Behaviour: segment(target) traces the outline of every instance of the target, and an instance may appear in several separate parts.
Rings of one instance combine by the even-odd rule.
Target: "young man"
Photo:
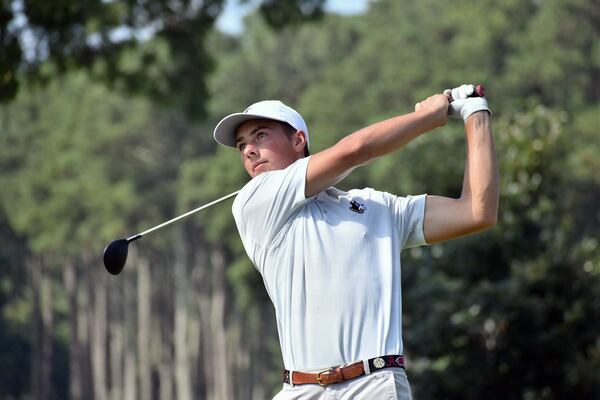
[[[442,94],[436,94],[417,104],[414,112],[374,124],[345,137],[332,147],[306,157],[309,139],[306,123],[297,112],[278,101],[265,101],[254,104],[243,112],[230,115],[219,122],[213,134],[218,143],[238,148],[245,169],[253,179],[241,190],[233,204],[233,213],[245,250],[262,276],[269,295],[275,307],[280,342],[284,364],[284,387],[274,399],[411,399],[410,389],[404,369],[401,317],[400,251],[405,248],[440,242],[484,230],[495,224],[498,206],[498,174],[486,98],[468,96],[473,90],[473,85],[464,85]],[[465,120],[467,155],[462,194],[458,199],[427,195],[400,197],[368,188],[343,192],[333,187],[355,168],[401,148],[419,135],[445,124],[449,115]]]

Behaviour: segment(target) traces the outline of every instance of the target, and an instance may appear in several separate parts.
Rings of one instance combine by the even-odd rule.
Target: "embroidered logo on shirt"
[[[357,213],[362,214],[364,213],[366,209],[365,205],[357,202],[357,201],[354,200],[350,202],[351,206],[348,208],[352,211]]]

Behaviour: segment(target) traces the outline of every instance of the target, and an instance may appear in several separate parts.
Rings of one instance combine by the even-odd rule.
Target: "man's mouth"
[[[264,160],[260,160],[255,162],[252,164],[252,166],[254,170],[259,166],[266,163],[266,161]]]

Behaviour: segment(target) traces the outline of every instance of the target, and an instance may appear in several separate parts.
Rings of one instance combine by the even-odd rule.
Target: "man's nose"
[[[256,147],[253,143],[247,143],[244,147],[244,148],[243,152],[245,157],[247,157],[251,158],[257,155],[258,153],[258,151]]]

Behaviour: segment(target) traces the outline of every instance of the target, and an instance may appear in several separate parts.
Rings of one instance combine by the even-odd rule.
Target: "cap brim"
[[[214,139],[220,144],[235,148],[235,134],[238,127],[244,122],[255,119],[268,119],[278,121],[280,120],[258,114],[240,113],[235,113],[224,118],[216,125],[214,132]]]

